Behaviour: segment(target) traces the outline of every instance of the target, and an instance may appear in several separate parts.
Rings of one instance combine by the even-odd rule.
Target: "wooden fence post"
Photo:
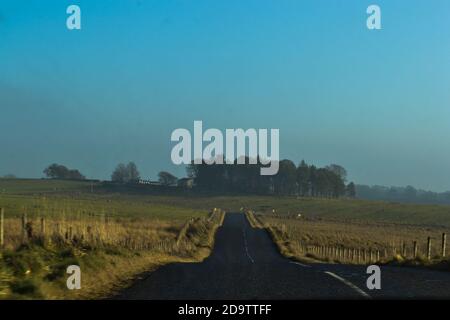
[[[23,213],[22,218],[22,242],[26,242],[27,238],[27,233],[26,229],[27,221],[27,214],[25,213]]]
[[[427,242],[427,259],[430,260],[431,260],[431,247],[432,243],[431,241],[431,237],[428,237]]]
[[[402,256],[405,257],[406,257],[406,244],[403,240],[402,242]]]
[[[417,245],[417,241],[414,241],[413,244],[413,257],[414,259],[417,258],[418,249]]]
[[[4,208],[0,208],[0,247],[3,247],[4,245]]]
[[[442,240],[441,253],[443,258],[445,258],[446,254],[446,233],[443,233],[442,236]]]
[[[46,230],[45,219],[44,217],[41,217],[41,221],[40,219],[41,225],[41,236],[44,237],[45,237]]]

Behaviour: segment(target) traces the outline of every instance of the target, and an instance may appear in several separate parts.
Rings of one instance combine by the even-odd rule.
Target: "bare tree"
[[[139,180],[140,179],[140,175],[136,165],[134,162],[130,162],[126,165],[122,163],[118,164],[114,171],[113,172],[111,178],[112,181],[122,183],[126,183],[135,182]]]

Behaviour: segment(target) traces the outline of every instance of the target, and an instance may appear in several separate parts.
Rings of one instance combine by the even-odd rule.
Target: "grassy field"
[[[267,228],[282,253],[289,257],[304,261],[324,261],[328,262],[364,264],[372,262],[412,265],[426,265],[448,270],[449,262],[447,256],[442,258],[442,234],[450,234],[450,206],[442,205],[424,205],[348,199],[322,199],[289,197],[279,198],[268,198],[254,197],[248,204],[240,203],[253,214],[247,215],[252,225]],[[428,238],[432,239],[430,257],[428,260]]]
[[[166,209],[175,208],[184,208],[186,216],[204,213],[216,206],[228,211],[239,211],[241,207],[250,208],[258,213],[271,214],[273,209],[277,213],[284,215],[295,215],[300,214],[309,219],[321,219],[341,221],[376,222],[413,225],[450,227],[450,205],[426,205],[363,200],[306,198],[266,196],[215,196],[211,195],[195,196],[152,196],[112,193],[102,193],[100,184],[94,182],[93,186],[94,194],[90,194],[91,182],[56,181],[50,180],[14,180],[0,179],[1,196],[23,197],[19,206],[12,206],[16,213],[20,214],[20,208],[24,206],[30,208],[43,202],[47,198],[59,198],[70,207],[84,202],[88,206],[118,214],[130,215],[134,214],[141,215],[151,209],[153,216],[166,217],[169,213]],[[8,198],[4,197],[7,206]],[[178,217],[180,212],[174,216]]]
[[[395,260],[417,259],[417,263],[423,264],[426,260],[428,252],[427,251],[428,237],[432,238],[431,245],[431,258],[430,263],[440,261],[441,255],[441,241],[443,233],[449,234],[450,228],[373,222],[374,223],[348,222],[318,220],[296,219],[292,217],[275,217],[267,215],[258,215],[258,220],[269,229],[273,236],[288,256],[300,258],[309,257],[329,261],[351,263],[388,262]],[[353,254],[365,254],[360,252],[365,252],[366,259],[353,257]],[[416,253],[414,253],[414,243],[416,243]],[[369,255],[371,251],[373,255],[370,261]]]
[[[439,263],[441,233],[450,231],[450,206],[407,204],[345,199],[328,199],[264,196],[164,196],[105,191],[101,183],[47,180],[16,180],[0,179],[0,205],[5,211],[5,225],[4,246],[0,253],[0,298],[50,298],[65,299],[106,297],[129,283],[140,272],[152,270],[163,264],[178,261],[192,262],[204,259],[211,251],[215,231],[223,219],[222,211],[211,214],[212,208],[221,208],[225,211],[253,210],[256,214],[253,223],[269,230],[284,255],[300,259],[309,259],[351,263],[369,263],[369,252],[380,262],[423,264]],[[80,265],[82,270],[82,290],[67,291],[65,268],[71,264]],[[425,259],[427,237],[432,237],[432,262]],[[418,245],[418,257],[412,260],[414,240]],[[367,257],[362,261],[357,261],[354,256],[359,252]]]
[[[250,208],[256,212],[266,214],[272,214],[273,208],[277,214],[295,216],[299,214],[308,219],[321,219],[341,221],[375,222],[429,226],[437,226],[450,227],[450,206],[442,205],[427,205],[385,202],[381,201],[356,200],[350,199],[326,199],[286,197],[282,198],[274,197],[249,197],[247,198],[242,198],[238,205]]]
[[[180,206],[184,201],[147,196],[100,193],[91,192],[91,183],[63,181],[33,180],[0,180],[0,207],[4,208],[4,245],[0,253],[0,298],[28,299],[69,298],[95,298],[109,296],[116,290],[126,285],[138,273],[154,269],[163,264],[178,261],[200,261],[208,255],[213,244],[215,230],[221,223],[224,215],[218,210],[212,213],[210,208],[199,204],[195,209],[186,205]],[[78,264],[82,271],[82,290],[68,291],[65,284],[67,265]]]

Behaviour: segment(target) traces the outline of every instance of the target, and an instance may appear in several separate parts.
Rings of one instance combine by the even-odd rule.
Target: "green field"
[[[450,226],[450,206],[444,205],[426,205],[363,200],[306,198],[265,196],[162,196],[122,193],[104,193],[98,183],[94,183],[94,194],[91,193],[91,182],[84,182],[49,180],[14,180],[0,179],[0,199],[2,206],[7,208],[9,213],[20,215],[25,207],[31,213],[37,213],[46,206],[52,211],[55,211],[50,202],[56,201],[61,208],[71,208],[77,210],[78,207],[88,208],[92,211],[118,215],[152,216],[158,218],[172,218],[176,219],[206,214],[211,208],[220,207],[230,211],[238,211],[243,207],[250,208],[257,212],[264,213],[271,213],[273,208],[279,214],[301,214],[309,218],[318,218],[334,220],[346,220],[369,221],[438,226]]]

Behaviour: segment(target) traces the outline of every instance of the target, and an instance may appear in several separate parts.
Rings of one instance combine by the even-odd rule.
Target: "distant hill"
[[[418,189],[411,186],[401,187],[390,187],[375,185],[376,186],[360,185],[356,185],[356,194],[357,198],[371,200],[380,200],[398,202],[420,203],[427,204],[450,204],[450,191],[440,193]]]

